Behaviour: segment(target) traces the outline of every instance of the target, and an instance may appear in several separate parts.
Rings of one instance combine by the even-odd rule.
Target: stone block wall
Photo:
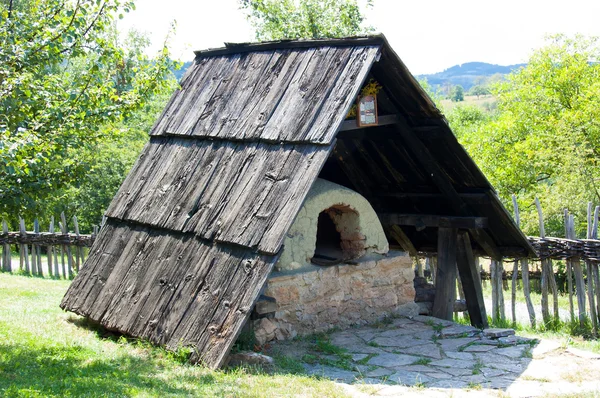
[[[414,274],[411,258],[404,252],[392,251],[387,255],[372,254],[362,258],[355,264],[344,264],[326,267],[314,266],[294,272],[275,273],[269,278],[264,295],[275,298],[277,307],[274,318],[265,318],[254,321],[254,331],[259,345],[274,339],[282,340],[339,327],[343,329],[353,325],[375,322],[385,316],[395,314],[412,316],[418,314],[418,306],[414,303],[415,293],[413,282]]]

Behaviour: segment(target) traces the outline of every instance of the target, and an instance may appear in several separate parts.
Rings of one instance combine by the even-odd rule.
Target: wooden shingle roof
[[[107,210],[107,220],[86,263],[64,297],[60,307],[93,319],[106,327],[176,349],[182,345],[194,347],[193,359],[214,368],[220,366],[235,340],[278,257],[285,236],[313,182],[319,175],[350,187],[369,198],[378,212],[387,214],[401,204],[405,212],[426,213],[441,211],[459,215],[462,211],[499,221],[485,231],[483,241],[528,252],[529,245],[496,198],[490,185],[454,137],[439,112],[381,36],[331,40],[297,41],[229,45],[225,48],[200,52],[150,133],[150,140]],[[365,131],[339,131],[349,110],[367,77],[374,75],[386,89],[383,98],[411,134],[424,126],[436,133],[414,139],[386,125],[372,129],[365,138]],[[459,199],[464,186],[490,194],[489,202],[468,207],[456,201],[452,188]],[[427,155],[441,159],[438,168],[449,182],[436,189],[438,175],[423,167],[419,146],[431,145]],[[442,195],[442,204],[402,198],[408,189],[413,194]],[[410,236],[424,247],[436,242],[426,234]]]

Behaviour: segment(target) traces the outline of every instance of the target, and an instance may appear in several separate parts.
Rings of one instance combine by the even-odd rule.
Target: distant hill
[[[484,80],[494,75],[506,75],[522,67],[526,66],[526,64],[518,64],[505,66],[492,64],[481,62],[470,62],[460,65],[455,65],[441,72],[431,74],[417,75],[417,79],[426,79],[433,88],[438,89],[446,85],[461,85],[467,92],[479,80]]]

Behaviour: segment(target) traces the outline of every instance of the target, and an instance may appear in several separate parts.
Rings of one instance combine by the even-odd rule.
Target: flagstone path
[[[331,333],[326,347],[312,346],[295,342],[281,342],[274,344],[270,351],[294,357],[302,361],[307,373],[331,379],[350,395],[358,397],[377,396],[499,396],[513,396],[520,397],[569,394],[600,391],[600,355],[578,350],[566,350],[557,343],[547,340],[539,341],[516,336],[492,337],[473,327],[424,316],[418,316],[411,319],[399,318],[383,324],[362,327]]]

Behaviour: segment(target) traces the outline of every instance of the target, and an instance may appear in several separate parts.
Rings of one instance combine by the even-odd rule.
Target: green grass
[[[113,335],[86,322],[82,318],[61,311],[58,305],[70,282],[12,275],[0,274],[0,397],[62,397],[66,396],[111,397],[172,397],[183,396],[230,397],[299,396],[335,397],[344,396],[332,382],[302,375],[303,368],[300,363],[287,357],[275,357],[276,365],[272,374],[256,368],[238,368],[216,371],[183,363],[189,352],[185,350],[172,353],[144,342]]]
[[[519,336],[537,339],[547,339],[559,341],[563,347],[573,347],[590,351],[600,354],[600,339],[594,339],[591,333],[591,323],[588,318],[582,328],[578,320],[572,322],[569,320],[559,320],[558,322],[553,319],[547,324],[543,324],[540,318],[542,314],[536,313],[538,320],[536,328],[532,328],[528,322],[526,324],[518,322],[514,324],[509,320],[510,316],[510,312],[506,312],[507,319],[503,321],[498,319],[495,323],[488,315],[488,322],[490,327],[507,328],[514,328]],[[559,308],[568,312],[569,308],[568,294],[558,294],[558,300]],[[491,286],[489,281],[483,286],[483,292],[484,298],[490,299],[491,295]],[[460,316],[455,314],[454,321],[463,324],[470,324],[467,317]],[[535,292],[531,292],[531,297],[534,304],[541,302],[541,294]],[[517,302],[526,303],[522,290],[518,289],[516,296]],[[510,292],[504,291],[505,301],[508,305],[510,301]],[[549,298],[550,309],[552,313],[552,297],[551,294]],[[575,310],[577,313],[577,306],[575,302]],[[535,340],[532,344],[536,344]]]

